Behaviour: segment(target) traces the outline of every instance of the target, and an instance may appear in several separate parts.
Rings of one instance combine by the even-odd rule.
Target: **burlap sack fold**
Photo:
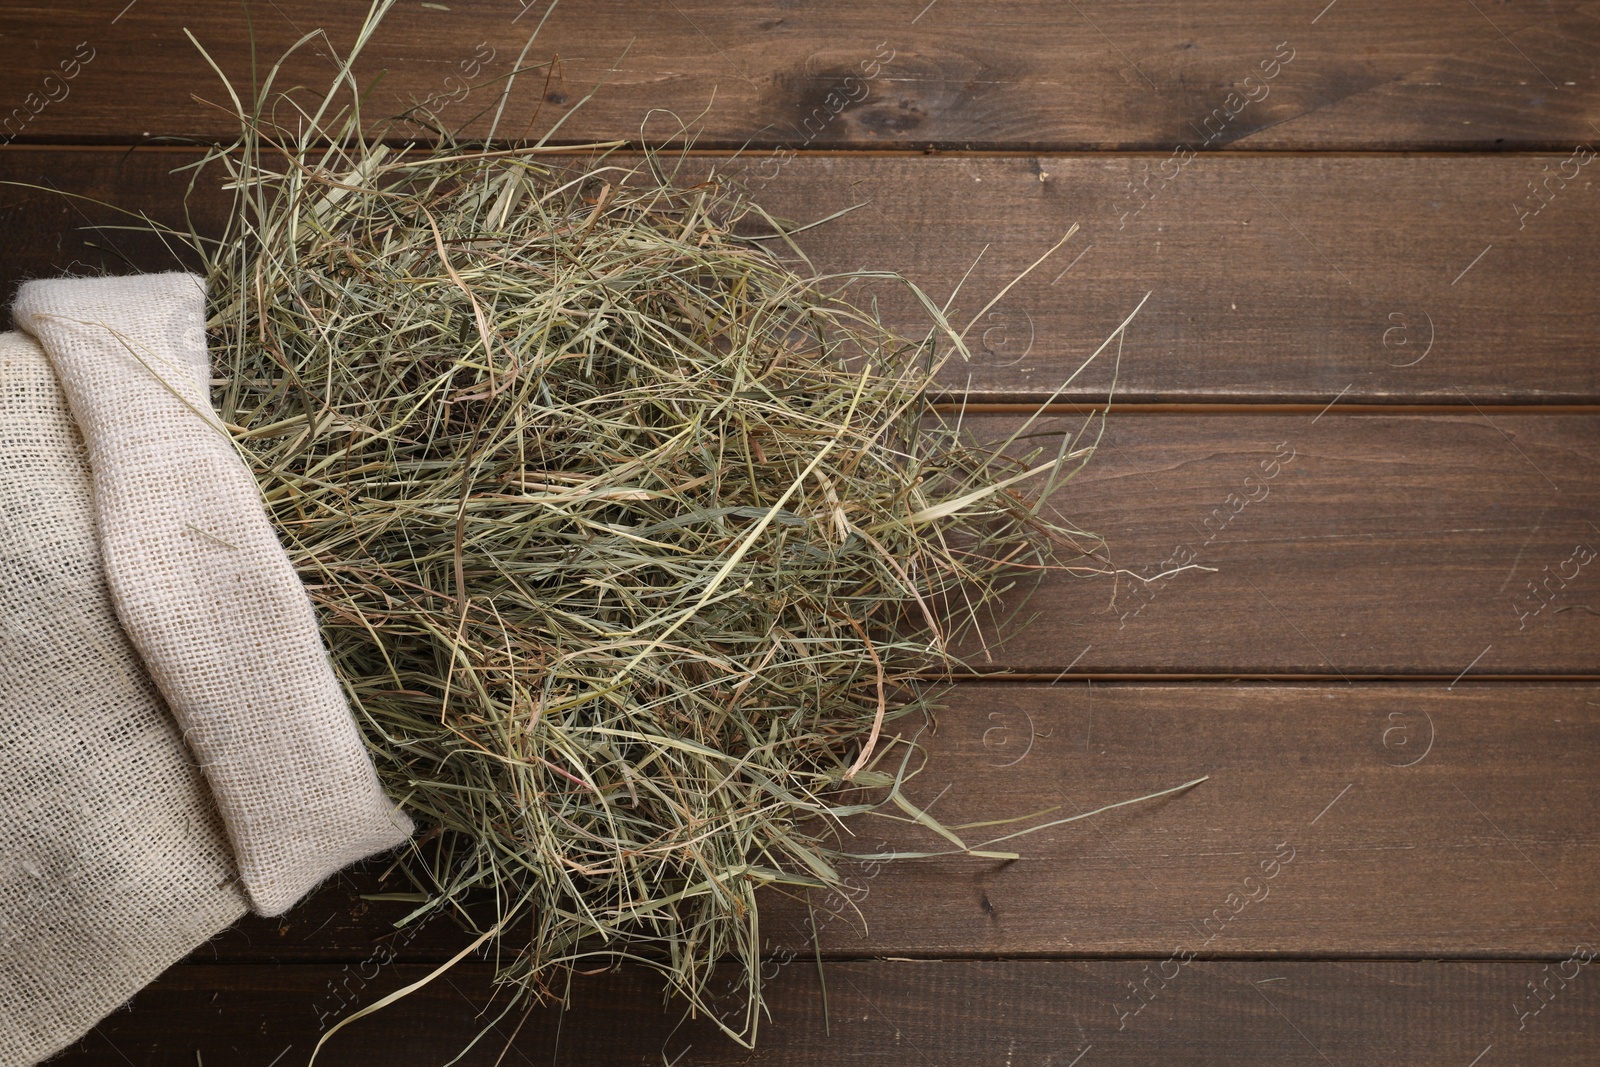
[[[87,449],[106,578],[119,619],[176,719],[210,784],[251,903],[262,915],[278,915],[335,870],[406,840],[413,825],[385,795],[321,640],[310,600],[275,535],[257,487],[209,402],[203,282],[193,275],[175,273],[118,278],[35,281],[23,285],[13,309],[14,323],[38,338],[57,375]]]
[[[42,350],[24,334],[0,334],[0,1067],[31,1064],[66,1047],[162,971],[245,913],[247,906],[215,803],[177,728],[116,618],[101,566],[87,464],[66,402]]]

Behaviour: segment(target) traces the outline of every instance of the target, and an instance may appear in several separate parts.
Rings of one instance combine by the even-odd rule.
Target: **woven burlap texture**
[[[404,842],[413,825],[386,797],[322,642],[310,599],[275,534],[254,480],[211,406],[203,282],[191,274],[172,273],[129,277],[32,281],[22,286],[12,311],[15,325],[36,337],[53,365],[87,449],[106,577],[120,621],[178,722],[211,786],[250,902],[263,915],[278,915],[338,868]]]
[[[25,334],[0,334],[0,1066],[31,1064],[66,1047],[166,968],[241,916],[248,908],[216,806],[170,715],[117,621],[101,565],[88,470],[67,405],[43,352]]]

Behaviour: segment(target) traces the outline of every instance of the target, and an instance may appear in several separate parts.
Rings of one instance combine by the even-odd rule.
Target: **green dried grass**
[[[839,887],[839,819],[869,812],[920,824],[944,850],[1000,858],[915,808],[900,788],[915,766],[909,739],[955,660],[952,651],[1016,581],[1055,566],[1098,570],[1095,538],[1046,518],[1045,501],[1088,458],[1099,423],[1091,418],[1074,434],[1042,435],[1031,419],[1005,440],[982,443],[928,402],[941,363],[968,353],[939,306],[895,274],[799,275],[764,249],[790,232],[716,175],[682,183],[657,155],[625,166],[594,145],[587,164],[551,160],[545,144],[384,146],[385,127],[364,126],[350,64],[387,6],[379,4],[328,93],[279,92],[275,66],[248,106],[234,96],[242,133],[196,167],[196,183],[223,169],[237,202],[220,241],[186,235],[206,261],[219,406],[318,608],[324,634],[388,789],[427,827],[402,863],[426,901],[406,922],[444,911],[493,940],[512,1004],[562,989],[562,973],[634,959],[663,973],[669,988],[741,1041],[754,1041],[761,1012],[758,889]],[[905,283],[927,313],[927,334],[906,340],[845,298],[854,285]],[[710,978],[719,960],[742,970],[734,1019]]]

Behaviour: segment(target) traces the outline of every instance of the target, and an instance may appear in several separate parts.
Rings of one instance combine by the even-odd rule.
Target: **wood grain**
[[[855,207],[846,217],[800,235],[818,270],[895,269],[944,302],[970,270],[950,317],[962,326],[1076,223],[1080,233],[972,326],[973,361],[949,367],[946,382],[973,402],[1028,402],[1050,397],[1148,292],[1151,296],[1124,336],[1119,364],[1108,354],[1060,394],[1066,400],[1150,402],[1426,402],[1445,405],[1593,403],[1600,399],[1600,365],[1589,350],[1600,331],[1600,303],[1593,298],[1600,216],[1593,208],[1595,164],[1566,163],[1570,156],[1386,157],[1202,156],[1182,167],[1158,157],[919,158],[805,157],[745,174],[760,202],[779,215],[805,222]],[[0,152],[0,180],[63,189],[82,200],[19,186],[0,186],[0,222],[9,244],[0,266],[0,289],[8,293],[19,278],[76,270],[170,269],[180,263],[160,242],[123,231],[85,231],[83,226],[115,220],[96,200],[180,226],[187,174],[168,173],[194,157],[168,152],[22,150]],[[902,286],[857,290],[903,330],[920,334],[928,324]],[[1520,219],[1512,206],[1531,179],[1574,171],[1573,182],[1550,181],[1548,205]],[[224,206],[216,194],[196,198],[193,217],[204,233],[218,232]],[[687,160],[687,178],[746,166],[723,156]]]
[[[600,3],[558,5],[527,55],[534,69],[519,86],[501,129],[544,131],[560,118],[562,139],[670,138],[678,124],[655,108],[698,122],[706,147],[887,147],[1054,150],[1237,146],[1262,149],[1565,148],[1592,137],[1600,31],[1590,5],[1574,0],[1526,5],[1346,0],[1327,6],[1280,0],[1248,6],[1216,0],[1154,0],[1114,5],[902,2],[790,4],[770,0],[732,10],[711,0],[685,0],[667,5]],[[235,82],[250,85],[252,37],[261,76],[291,43],[319,27],[329,32],[285,65],[278,84],[325,86],[332,76],[330,50],[347,51],[366,7],[286,0],[245,10],[229,5],[184,6],[93,0],[79,5],[12,4],[5,15],[13,55],[0,76],[8,135],[39,142],[129,142],[153,135],[227,134],[225,111],[195,104],[192,94],[226,106],[226,92],[182,31],[190,30]],[[441,123],[481,131],[497,90],[548,5],[461,0],[450,5],[398,5],[368,48],[359,70],[368,78],[387,72],[367,108],[376,116],[432,99]]]
[[[1590,816],[1600,795],[1585,769],[1600,753],[1600,714],[1594,687],[1466,687],[1451,690],[1356,686],[1299,688],[1192,685],[962,688],[943,717],[911,796],[951,826],[1056,808],[1044,821],[1067,817],[1211,775],[1188,793],[1117,810],[1014,841],[1024,858],[1008,863],[942,859],[860,874],[862,929],[840,919],[822,926],[822,944],[833,953],[919,956],[1143,956],[1189,949],[1201,955],[1426,957],[1513,956],[1546,953],[1587,930],[1600,877],[1600,821]],[[775,907],[764,926],[794,949],[810,944],[804,913]],[[938,848],[931,835],[892,832],[863,820],[860,843]]]
[[[679,1011],[661,1003],[658,983],[636,972],[574,979],[572,1011],[539,1010],[514,1035],[521,1012],[498,1024],[463,1062],[473,1067],[521,1064],[807,1065],[958,1064],[988,1067],[1197,1065],[1382,1064],[1464,1067],[1492,1046],[1490,1062],[1577,1066],[1591,1064],[1598,992],[1593,964],[1567,963],[1570,945],[1555,962],[1410,963],[1206,962],[867,962],[825,964],[826,1005],[815,966],[806,961],[781,969],[771,987],[772,1019],[762,1024],[760,1047],[752,1053],[721,1036],[704,1020],[679,1024]],[[189,965],[175,968],[54,1064],[64,1067],[193,1067],[196,1063],[267,1067],[304,1067],[322,1027],[426,972],[400,964],[380,972],[319,966],[281,967]],[[319,1062],[353,1066],[445,1063],[490,1020],[474,1018],[491,994],[485,965],[465,963],[412,997],[333,1036]]]
[[[1574,415],[1345,415],[1335,412],[1318,416],[1112,415],[1092,461],[1056,498],[1056,511],[1108,539],[1111,563],[1135,576],[1111,580],[1055,574],[1043,578],[1009,639],[988,653],[966,646],[973,670],[1005,669],[1050,678],[1069,668],[1075,673],[1312,674],[1343,680],[1364,676],[1592,675],[1600,672],[1600,618],[1595,613],[1600,574],[1587,560],[1600,542],[1595,464],[1600,458],[1600,419]],[[971,416],[978,433],[1001,424]]]
[[[821,949],[830,957],[1163,957],[1184,950],[1203,958],[1314,957],[1440,958],[1549,956],[1574,939],[1600,935],[1592,903],[1600,892],[1600,784],[1590,772],[1600,755],[1600,686],[1463,683],[1455,688],[1390,685],[962,685],[933,729],[919,735],[927,760],[905,794],[949,825],[1047,813],[1006,828],[961,831],[970,844],[1210,776],[1189,792],[1038,832],[1009,843],[1023,858],[1002,863],[962,857],[853,865],[846,894],[814,899]],[[390,926],[408,906],[358,897],[379,888],[371,877],[341,880],[279,920],[248,920],[195,954],[195,961],[359,961],[387,942],[402,962],[446,959],[466,942],[448,922],[395,936]],[[772,952],[810,954],[814,931],[806,909],[774,894],[767,898],[762,924]],[[945,842],[892,820],[867,816],[851,823],[855,852],[943,850]]]
[[[1149,401],[1428,401],[1459,405],[1490,396],[1521,403],[1590,402],[1600,395],[1600,369],[1586,350],[1600,331],[1600,304],[1592,298],[1600,215],[1594,211],[1591,164],[1565,166],[1576,178],[1535,215],[1518,216],[1512,206],[1530,181],[1560,170],[1567,157],[1343,157],[1222,155],[1193,158],[1127,156],[871,160],[798,158],[756,191],[774,210],[804,221],[862,205],[837,223],[806,233],[805,247],[821,270],[891,265],[944,302],[970,270],[951,318],[961,327],[1074,225],[1081,227],[1072,240],[975,323],[968,339],[975,359],[945,377],[970,400],[1027,401],[1053,394],[1149,292],[1150,298],[1126,332],[1115,379],[1109,361],[1076,379],[1065,398]],[[884,313],[909,332],[923,327],[903,293],[883,292]],[[1505,354],[1527,352],[1516,374],[1505,374]]]

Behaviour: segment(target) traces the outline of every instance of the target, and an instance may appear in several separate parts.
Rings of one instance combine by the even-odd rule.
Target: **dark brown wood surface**
[[[810,155],[744,174],[765,209],[801,223],[856,209],[798,238],[818,270],[895,269],[943,303],[967,275],[949,318],[965,327],[985,304],[1076,224],[1076,236],[974,324],[968,336],[972,359],[947,369],[947,386],[975,402],[1035,402],[1054,396],[1080,402],[1296,402],[1320,408],[1328,403],[1593,404],[1600,400],[1600,364],[1587,347],[1600,332],[1595,285],[1600,223],[1593,177],[1600,164],[1566,165],[1578,178],[1560,182],[1566,155],[1329,156],[1226,153],[1197,158],[1173,176],[1157,156],[885,157]],[[0,185],[0,226],[9,241],[0,286],[6,293],[22,278],[63,269],[170,269],[181,263],[166,246],[126,230],[90,229],[129,221],[94,204],[99,200],[183,228],[185,183],[170,173],[196,158],[191,152],[34,149],[1,152]],[[889,321],[919,333],[929,325],[903,287],[884,284],[872,292]],[[1122,343],[1063,389],[1062,385],[1148,294]],[[203,192],[190,204],[201,233],[216,233],[225,201]],[[1541,213],[1520,218],[1514,206],[1545,173],[1557,174]],[[690,173],[741,171],[742,161],[719,155],[688,159]],[[1518,373],[1507,374],[1507,354],[1515,352]]]
[[[514,1013],[490,1028],[481,1045],[462,1062],[471,1065],[703,1064],[825,1067],[958,1064],[979,1067],[1176,1064],[1189,1065],[1381,1064],[1405,1067],[1499,1063],[1583,1067],[1593,1064],[1593,1028],[1600,1001],[1594,966],[1570,945],[1550,961],[1317,963],[1300,961],[992,962],[861,961],[817,966],[804,958],[774,971],[774,1012],[754,1053],[721,1038],[705,1020],[685,1023],[662,1005],[651,978],[637,974],[593,976],[578,984],[572,1012]],[[112,1015],[60,1062],[91,1067],[230,1065],[268,1067],[305,1062],[323,1031],[350,1013],[353,998],[370,999],[425,976],[427,968],[399,964],[383,967],[188,965],[176,968],[141,995],[134,1011]],[[317,1062],[358,1067],[442,1063],[493,1021],[503,1004],[479,1019],[491,995],[485,965],[466,963],[386,1015],[357,1021],[330,1039]]]
[[[1059,513],[1106,537],[1118,579],[1049,577],[993,656],[969,648],[973,671],[1010,675],[957,685],[908,794],[950,823],[1040,812],[1044,822],[1209,775],[1187,793],[1037,832],[1010,863],[956,857],[856,869],[851,902],[822,898],[816,930],[795,902],[768,900],[772,1015],[753,1054],[680,1015],[644,973],[574,976],[571,1013],[535,1012],[502,1058],[515,1015],[463,1063],[1128,1064],[1590,1064],[1600,1035],[1591,959],[1600,943],[1600,575],[1598,214],[1591,147],[1600,136],[1600,14],[1593,3],[1483,0],[1055,3],[567,4],[447,3],[397,5],[365,56],[377,115],[424,101],[468,132],[546,13],[501,132],[660,144],[677,139],[676,115],[699,123],[688,173],[737,173],[772,212],[801,222],[856,207],[801,241],[820,269],[897,268],[942,301],[972,267],[952,316],[961,322],[1076,223],[1079,233],[971,330],[974,360],[946,377],[970,424],[997,431],[1052,391],[1149,292],[1123,338],[1112,413],[1097,456],[1059,498]],[[227,135],[223,89],[181,31],[188,26],[233,77],[248,83],[250,40],[268,58],[317,25],[344,49],[364,9],[288,0],[248,8],[99,0],[66,8],[18,3],[0,15],[0,180],[43,185],[178,220],[187,150],[118,147]],[[429,970],[466,942],[443,922],[397,939],[375,867],[342,876],[282,919],[245,919],[104,1022],[60,1064],[303,1065],[325,1027]],[[111,218],[90,202],[0,185],[0,286],[63,270],[165,269],[177,261],[148,238],[79,228]],[[443,1064],[487,1021],[488,968],[472,959],[409,1000],[335,1038],[319,1064]],[[314,41],[284,67],[284,83],[326,80],[328,42]],[[1103,404],[1114,364],[1103,358],[1058,399]],[[898,825],[864,820],[865,847],[927,845]],[[884,289],[884,313],[909,329],[908,302]],[[221,201],[202,192],[195,221],[214,230]]]
[[[677,133],[678,121],[651,108],[700,122],[705,146],[882,147],[1055,150],[1240,146],[1260,149],[1525,148],[1564,150],[1594,136],[1592,103],[1600,68],[1592,5],[1576,0],[1530,4],[1448,0],[1233,3],[1217,0],[1109,4],[927,0],[727,5],[711,0],[676,0],[667,4],[566,3],[556,6],[526,58],[528,89],[507,109],[502,128],[514,134],[572,112],[561,140],[664,139]],[[239,6],[93,0],[80,4],[17,3],[7,9],[8,62],[0,76],[0,100],[24,112],[5,133],[29,141],[123,143],[149,136],[227,135],[224,111],[196,112],[192,95],[226,106],[226,91],[182,31],[188,28],[235,83],[250,85],[252,34],[261,77],[285,48],[320,26],[329,32],[286,65],[279,83],[325,86],[331,78],[329,47],[347,51],[367,5],[285,0],[250,6],[249,28]],[[385,115],[431,100],[441,122],[458,126],[483,112],[550,4],[453,0],[447,4],[399,4],[364,54],[363,73],[388,72],[369,109]],[[577,103],[602,82],[606,88],[580,109]]]
[[[1056,512],[1107,539],[1113,564],[1136,575],[1111,582],[1050,574],[1024,612],[1032,618],[989,654],[968,653],[973,670],[1007,669],[1051,678],[1060,673],[1317,674],[1340,680],[1363,676],[1600,674],[1600,580],[1584,562],[1600,543],[1600,485],[1593,476],[1600,457],[1600,423],[1594,415],[1485,414],[1469,407],[1463,413],[1412,415],[1313,413],[1290,416],[1220,414],[1112,415],[1093,461],[1057,496]]]

